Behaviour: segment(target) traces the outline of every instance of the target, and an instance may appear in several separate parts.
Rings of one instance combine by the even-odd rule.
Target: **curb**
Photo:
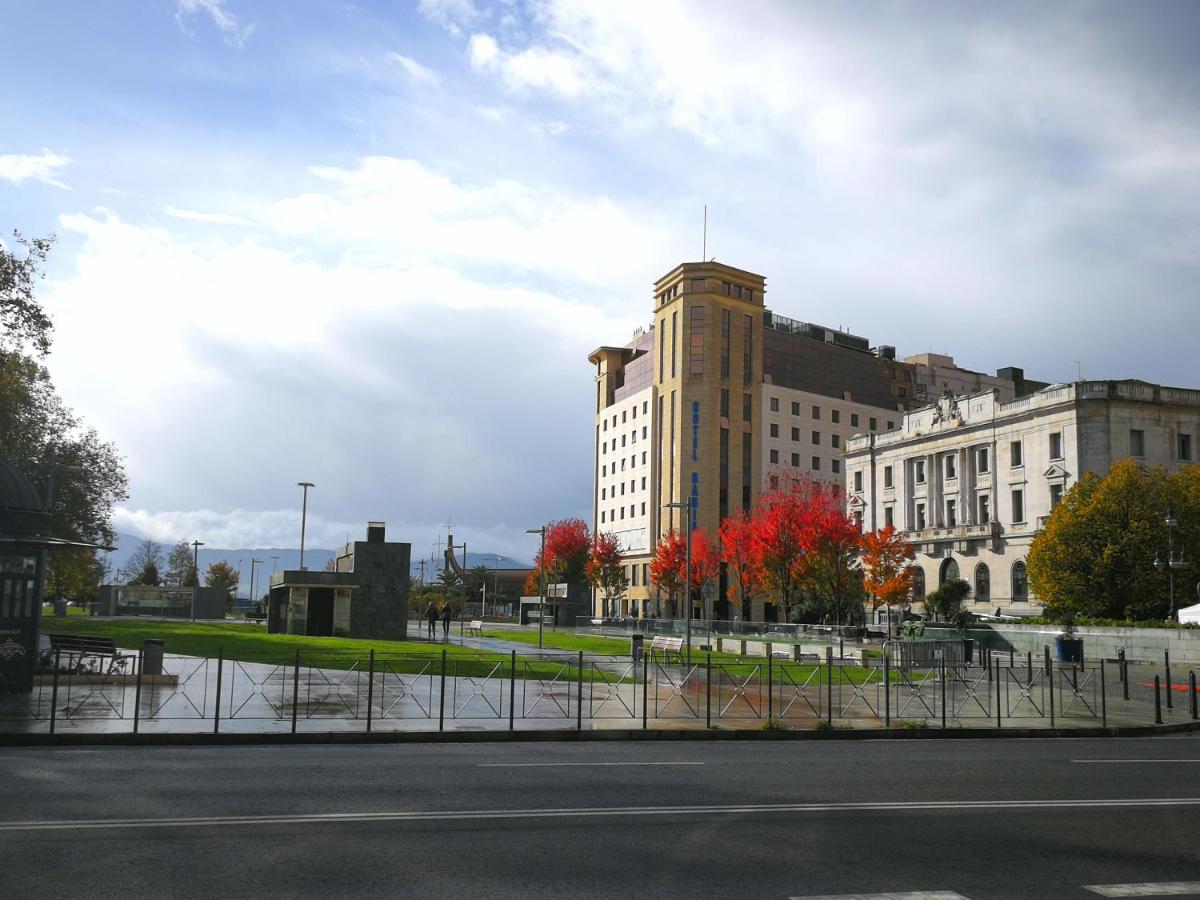
[[[725,729],[663,729],[537,730],[478,732],[335,732],[182,734],[162,733],[0,734],[0,747],[141,746],[210,746],[358,744],[512,743],[616,741],[787,741],[990,739],[1133,737],[1162,736],[1200,731],[1200,722],[1153,726],[1128,726],[1065,728],[911,728],[804,730]]]

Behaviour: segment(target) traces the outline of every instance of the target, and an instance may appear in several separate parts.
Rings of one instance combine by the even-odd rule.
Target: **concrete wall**
[[[1075,636],[1084,640],[1085,657],[1115,659],[1118,649],[1124,649],[1129,661],[1162,662],[1164,651],[1169,651],[1172,662],[1183,664],[1200,664],[1200,629],[1136,628],[1118,628],[1077,626]],[[1055,641],[1062,629],[1054,625],[997,624],[975,626],[968,630],[967,636],[976,640],[981,646],[1006,653],[1010,648],[1021,654],[1030,652],[1040,656],[1047,645],[1055,653]],[[954,628],[926,625],[926,637],[943,639],[959,634]]]

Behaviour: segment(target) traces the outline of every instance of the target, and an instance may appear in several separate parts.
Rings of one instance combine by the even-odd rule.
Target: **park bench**
[[[48,634],[52,650],[61,658],[66,655],[71,673],[80,673],[91,671],[99,672],[103,670],[106,675],[116,672],[124,674],[134,658],[132,654],[123,654],[117,650],[114,639],[110,637],[57,634]],[[107,668],[102,668],[107,658]]]
[[[472,620],[466,624],[466,631],[468,634],[472,634],[482,637],[483,621],[481,620]]]
[[[247,612],[244,617],[246,621],[250,622],[265,623],[267,619],[267,614],[264,612]]]
[[[682,663],[682,652],[683,638],[675,637],[655,636],[652,641],[648,650],[652,654],[658,651],[662,652],[665,660],[669,662],[671,653],[675,653],[678,660]]]

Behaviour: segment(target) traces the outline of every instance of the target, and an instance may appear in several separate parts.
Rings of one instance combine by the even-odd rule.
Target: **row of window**
[[[629,480],[629,492],[632,493],[636,490],[636,479]],[[608,496],[608,488],[602,486],[601,493],[601,501],[605,500]],[[620,495],[625,495],[626,491],[624,480],[619,484]],[[644,475],[641,479],[641,489],[645,491],[647,479]],[[612,488],[612,495],[616,497],[617,485]]]
[[[623,410],[620,414],[620,422],[623,424],[627,422],[628,412],[632,412],[631,419],[636,419],[638,414],[638,410],[635,404],[631,410]],[[609,426],[609,421],[607,415],[602,422],[602,430],[607,431]],[[648,413],[648,401],[643,401],[641,412],[645,415]],[[618,415],[615,413],[611,417],[614,430],[618,423]]]
[[[601,477],[605,477],[609,474],[610,468],[610,464],[602,464]],[[630,468],[634,467],[637,463],[637,454],[634,454],[629,457],[629,464]],[[620,471],[625,471],[626,467],[626,461],[623,456],[619,461]],[[615,475],[618,470],[618,463],[615,461],[611,463],[611,473]],[[644,466],[647,461],[647,454],[644,450],[641,455],[641,462]]]
[[[623,506],[607,511],[601,510],[600,515],[600,520],[601,524],[618,521],[626,519],[625,507]],[[628,508],[629,512],[629,517],[633,518],[637,513],[638,504],[630,504]],[[646,516],[646,502],[640,503],[640,515]]]
[[[779,397],[770,397],[769,402],[769,411],[774,412],[781,412],[781,403]],[[801,416],[801,403],[797,401],[790,401],[790,415],[797,417]],[[816,421],[822,420],[822,408],[818,405],[811,405],[811,418]],[[830,409],[830,421],[834,424],[841,424],[841,411],[836,409]],[[858,413],[849,413],[849,423],[851,427],[859,427],[860,418]],[[868,429],[873,432],[878,430],[878,418],[869,416]],[[894,421],[888,420],[885,427],[890,430],[895,427]]]
[[[841,449],[842,445],[841,436],[833,433],[830,437],[830,446],[836,449]],[[772,438],[780,438],[780,426],[776,423],[769,424],[769,436]],[[821,446],[821,433],[817,431],[811,431],[811,444],[814,446]],[[799,427],[792,427],[790,431],[790,437],[793,442],[798,442],[801,440]]]
[[[1028,577],[1026,565],[1023,560],[1018,560],[1011,566],[1010,575],[1011,601],[1016,602],[1027,602],[1029,598]],[[990,601],[990,568],[986,563],[980,562],[975,566],[972,582],[972,592],[976,601],[981,603]],[[961,579],[958,563],[952,556],[944,560],[939,571],[939,584]],[[920,568],[916,568],[913,590],[913,600],[924,600],[926,591],[924,571]]]
[[[769,463],[776,465],[780,464],[780,453],[776,448],[769,450]],[[810,467],[812,471],[821,471],[821,457],[812,456]],[[801,465],[800,458],[800,454],[794,452],[790,454],[790,467],[798,467]],[[836,474],[839,474],[841,470],[841,461],[837,459],[830,460],[831,466],[831,471]]]
[[[627,440],[631,443],[636,443],[637,439],[637,429],[633,429],[628,436],[622,434],[620,437],[620,447],[625,447]],[[610,441],[603,441],[601,451],[602,455],[607,454],[611,444],[611,448],[614,452],[618,449],[616,436]],[[643,426],[641,430],[641,436],[644,441],[648,437],[648,426]]]

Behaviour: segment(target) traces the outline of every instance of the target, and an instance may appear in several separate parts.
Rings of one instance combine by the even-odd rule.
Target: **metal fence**
[[[838,659],[829,647],[823,660],[811,662],[693,653],[690,661],[648,653],[637,659],[578,653],[462,655],[444,651],[429,656],[298,652],[289,657],[241,655],[236,659],[165,656],[162,674],[150,674],[139,655],[131,675],[70,674],[59,664],[53,673],[36,676],[31,692],[0,692],[0,732],[276,732],[554,728],[858,728],[905,727],[980,728],[1171,724],[1197,720],[1196,672],[1162,664],[1105,660],[1063,664],[1045,655],[987,654],[973,664],[942,658],[929,665],[908,665],[886,645],[881,656],[864,665]]]

